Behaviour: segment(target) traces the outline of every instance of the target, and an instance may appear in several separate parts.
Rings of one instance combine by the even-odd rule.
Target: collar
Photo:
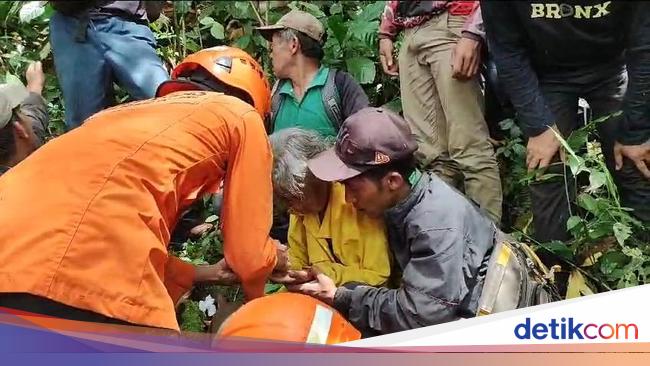
[[[386,220],[395,223],[403,223],[406,216],[416,204],[420,202],[429,183],[432,178],[427,174],[425,175],[416,169],[409,177],[409,181],[411,184],[411,191],[407,197],[395,206],[387,210],[384,215]]]
[[[305,95],[310,89],[317,87],[323,87],[327,81],[327,77],[329,72],[329,68],[325,66],[321,66],[316,73],[312,79],[309,85],[305,91]],[[288,81],[283,83],[280,88],[279,93],[282,94],[294,95],[294,90],[293,85],[290,79],[285,79]]]

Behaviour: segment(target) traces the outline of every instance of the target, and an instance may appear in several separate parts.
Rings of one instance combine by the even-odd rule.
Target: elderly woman
[[[318,179],[307,168],[307,161],[333,145],[333,141],[323,137],[316,132],[293,128],[278,131],[270,136],[274,158],[273,181],[276,198],[289,207],[290,217],[288,236],[289,256],[292,269],[299,270],[309,267],[314,267],[332,278],[338,286],[348,283],[366,284],[376,286],[387,282],[390,272],[390,263],[387,240],[384,225],[381,220],[372,219],[359,212],[345,200],[345,189],[342,184],[325,182]]]

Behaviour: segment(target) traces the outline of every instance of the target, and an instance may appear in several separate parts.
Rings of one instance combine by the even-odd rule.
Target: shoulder
[[[334,73],[334,77],[335,83],[338,88],[342,89],[351,85],[356,85],[360,87],[359,83],[352,77],[352,75],[345,71],[337,69],[331,68],[330,72]]]

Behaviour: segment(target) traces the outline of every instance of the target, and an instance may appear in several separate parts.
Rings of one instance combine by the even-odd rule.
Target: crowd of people
[[[241,284],[247,303],[223,324],[223,334],[282,338],[283,329],[301,328],[287,340],[335,342],[405,330],[558,300],[551,270],[523,243],[517,242],[499,229],[502,201],[501,181],[483,109],[480,69],[487,57],[495,63],[501,89],[509,98],[527,137],[527,167],[571,177],[562,163],[557,133],[566,137],[576,128],[578,97],[586,98],[596,118],[623,111],[598,125],[601,149],[625,204],[642,223],[650,219],[650,4],[591,0],[569,4],[495,1],[388,1],[378,30],[380,62],[385,73],[399,77],[404,115],[371,106],[362,88],[348,73],[322,65],[325,29],[317,17],[292,9],[275,24],[255,29],[269,41],[275,84],[271,86],[260,64],[245,51],[221,45],[189,55],[168,75],[155,52],[155,41],[146,23],[159,15],[162,1],[52,2],[57,10],[49,26],[57,76],[63,91],[68,132],[41,146],[48,117],[41,94],[44,81],[38,62],[27,70],[27,87],[3,85],[0,89],[0,235],[0,306],[67,319],[179,330],[173,304],[196,283]],[[224,197],[220,211],[224,241],[224,259],[214,265],[191,265],[168,254],[171,233],[185,210],[200,197],[219,193]],[[534,237],[539,241],[568,240],[566,226],[571,204],[563,177],[532,184]],[[325,308],[341,320],[316,337],[311,319]],[[112,107],[112,83],[117,82],[139,101]],[[301,307],[309,311],[292,311],[280,328],[262,319],[271,311]],[[304,295],[300,300],[286,294],[264,296],[264,285],[268,280],[284,284],[287,291]],[[394,41],[399,32],[405,33],[396,62]],[[34,219],[34,212],[47,213],[47,219]]]

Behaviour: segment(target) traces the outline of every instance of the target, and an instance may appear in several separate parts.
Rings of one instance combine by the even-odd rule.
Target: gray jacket
[[[413,187],[410,194],[403,202],[387,211],[385,215],[389,241],[396,263],[402,271],[402,283],[399,289],[379,288],[361,285],[353,288],[338,288],[333,305],[361,330],[388,333],[437,324],[475,315],[490,253],[493,247],[496,229],[493,223],[467,199],[434,175],[424,174]]]

